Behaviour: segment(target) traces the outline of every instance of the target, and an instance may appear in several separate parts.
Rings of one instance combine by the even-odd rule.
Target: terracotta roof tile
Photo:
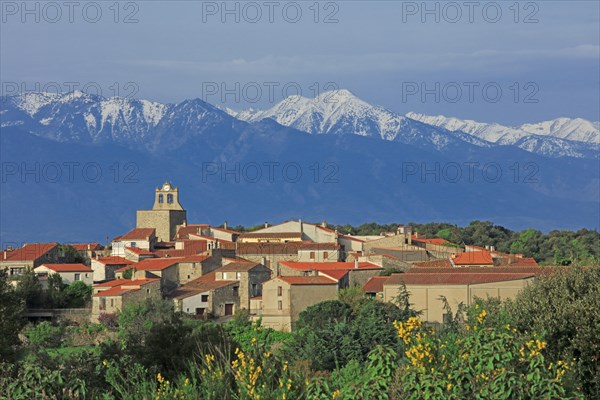
[[[323,276],[278,276],[272,279],[279,279],[291,285],[330,285],[337,284],[337,280]]]
[[[119,256],[106,256],[108,257],[104,257],[100,258],[94,260],[98,262],[99,262],[105,265],[127,265],[134,264],[135,262]]]
[[[484,251],[476,251],[472,252],[468,252],[458,253],[453,256],[451,260],[454,265],[493,265],[493,260],[490,252]]]
[[[91,268],[79,263],[70,264],[43,264],[39,267],[45,267],[59,273],[62,272],[94,272]]]
[[[372,276],[363,287],[363,291],[367,293],[379,293],[383,292],[383,287],[384,283],[388,280],[389,276]]]
[[[155,232],[155,228],[134,228],[126,234],[119,236],[113,239],[113,241],[136,240],[148,240]]]
[[[6,250],[2,251],[2,256],[0,259],[0,261],[34,261],[38,259],[55,248],[59,244],[55,243],[30,243],[32,244],[27,244],[20,248],[10,251]]]

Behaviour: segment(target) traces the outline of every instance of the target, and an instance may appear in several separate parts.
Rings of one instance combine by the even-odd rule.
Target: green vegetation
[[[465,245],[488,246],[494,246],[496,250],[508,253],[521,253],[528,257],[533,257],[539,262],[550,265],[600,265],[600,232],[586,229],[581,229],[577,231],[563,231],[555,230],[545,234],[537,230],[529,229],[519,232],[512,231],[488,221],[472,221],[469,225],[462,227],[446,223],[433,223],[423,224],[409,223],[415,232],[431,237],[443,238],[455,244]],[[330,226],[331,229],[337,229],[340,233],[356,235],[378,235],[382,232],[394,232],[399,224],[384,224],[368,223],[356,227],[349,225]]]
[[[241,312],[224,325],[192,319],[176,312],[167,302],[151,301],[128,306],[117,316],[118,326],[112,329],[99,325],[64,326],[45,323],[27,327],[22,331],[27,340],[17,349],[17,342],[8,345],[19,351],[17,360],[5,358],[0,376],[0,398],[15,399],[329,399],[595,399],[600,397],[598,356],[600,347],[600,269],[573,267],[541,278],[525,289],[514,301],[502,302],[496,299],[480,299],[470,306],[452,310],[452,320],[435,331],[420,321],[416,312],[410,309],[406,290],[400,291],[396,304],[385,304],[360,297],[352,287],[340,293],[340,300],[328,301],[314,305],[303,312],[293,333],[276,332],[261,326],[260,321],[250,322],[247,313]],[[0,296],[18,306],[22,302],[8,285],[0,286]],[[12,327],[13,341],[20,326]]]

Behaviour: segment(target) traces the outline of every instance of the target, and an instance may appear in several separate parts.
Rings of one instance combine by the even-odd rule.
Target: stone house
[[[427,322],[438,323],[444,322],[447,317],[440,296],[445,296],[455,312],[460,302],[467,306],[472,304],[476,297],[482,298],[493,297],[502,299],[513,298],[538,275],[542,274],[542,269],[538,267],[531,268],[519,267],[498,267],[494,268],[480,267],[465,267],[461,268],[413,268],[406,273],[392,274],[383,284],[383,301],[393,301],[404,284],[410,295],[410,302],[416,310],[424,311],[421,318]]]
[[[62,279],[63,283],[69,285],[74,282],[81,281],[88,285],[93,285],[93,271],[91,268],[79,263],[75,264],[56,264],[44,263],[33,270],[39,278],[43,280],[52,274],[59,274]]]
[[[324,276],[278,276],[266,282],[263,285],[262,308],[260,318],[262,318],[262,326],[268,327],[282,331],[292,331],[294,322],[298,319],[300,313],[310,306],[326,300],[333,300],[337,299],[338,293],[338,281]]]
[[[160,278],[145,278],[143,279],[118,279],[95,285],[93,288],[91,322],[97,322],[100,315],[104,313],[111,314],[115,313],[121,310],[128,304],[143,301],[148,298],[161,299]]]
[[[216,318],[232,316],[240,306],[240,282],[237,280],[229,280],[217,279],[215,270],[204,276],[191,281],[171,292],[167,297],[174,301],[176,310],[195,315],[201,318],[208,318],[212,317]]]
[[[236,261],[230,262],[215,270],[216,280],[235,280],[239,282],[239,308],[244,309],[251,310],[250,299],[262,296],[262,287],[263,283],[271,278],[271,271],[263,265],[258,263],[246,261]]]
[[[334,271],[343,271],[347,272],[348,276],[346,280],[342,281],[342,285],[353,286],[357,285],[362,286],[373,276],[379,275],[384,269],[378,265],[368,262],[329,262],[325,263],[307,262],[297,262],[281,261],[278,265],[277,275],[284,276],[305,276],[324,274]],[[316,274],[312,271],[318,271]]]
[[[178,262],[182,259],[178,258],[153,258],[151,259],[147,259],[131,265],[126,266],[115,271],[116,279],[123,279],[126,271],[132,270],[132,279],[156,278],[160,278],[160,283],[161,291],[165,294],[179,286]]]
[[[61,255],[59,247],[57,243],[32,243],[23,245],[21,248],[15,249],[9,247],[5,250],[3,250],[0,259],[0,269],[7,270],[9,276],[16,276],[22,274],[28,269],[32,270],[44,263],[59,263]]]
[[[128,247],[134,247],[145,250],[153,250],[157,240],[154,228],[135,228],[125,234],[117,237],[112,240],[112,250],[111,255],[125,257],[126,253],[124,248]]]
[[[134,261],[129,260],[125,258],[117,256],[110,256],[106,257],[92,259],[91,263],[91,267],[93,271],[93,281],[96,283],[105,281],[115,279],[115,271],[126,266],[134,264]]]

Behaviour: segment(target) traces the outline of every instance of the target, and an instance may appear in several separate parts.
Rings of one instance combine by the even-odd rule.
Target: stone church
[[[167,242],[173,240],[179,227],[186,225],[186,212],[179,202],[179,193],[178,188],[173,187],[167,180],[161,187],[155,190],[155,197],[154,204],[151,210],[137,210],[136,215],[136,228],[155,228],[157,240],[161,242]]]

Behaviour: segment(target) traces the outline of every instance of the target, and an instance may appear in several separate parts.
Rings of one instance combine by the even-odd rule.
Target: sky
[[[38,89],[66,92],[73,88],[110,97],[115,94],[164,102],[176,102],[197,97],[214,104],[238,110],[250,107],[267,108],[288,95],[300,94],[309,98],[329,89],[344,88],[366,101],[403,114],[410,111],[513,125],[565,117],[600,121],[600,1],[499,1],[495,2],[315,1],[282,2],[278,1],[75,1],[26,2],[1,0],[0,5],[0,77],[3,95]]]

